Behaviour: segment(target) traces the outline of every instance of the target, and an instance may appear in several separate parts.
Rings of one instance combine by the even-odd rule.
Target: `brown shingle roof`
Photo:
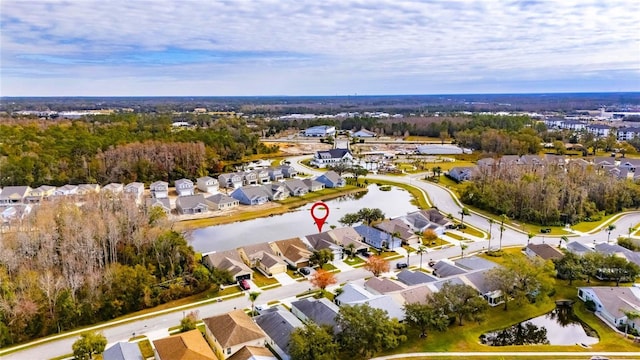
[[[157,352],[161,360],[218,360],[218,359],[206,341],[198,330],[192,330],[184,333],[156,340],[153,342]]]
[[[264,347],[248,346],[245,346],[226,360],[245,360],[258,358],[268,360],[277,359],[268,349]]]
[[[207,318],[203,320],[206,326],[217,340],[220,345],[224,348],[230,347],[266,337],[263,332],[243,310],[238,309],[226,314]]]
[[[541,258],[545,260],[554,259],[560,259],[565,255],[561,251],[547,244],[530,244],[526,247],[528,248]]]

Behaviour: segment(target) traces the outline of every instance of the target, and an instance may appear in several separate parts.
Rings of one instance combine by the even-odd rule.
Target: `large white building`
[[[429,144],[425,145],[420,145],[416,147],[417,152],[424,155],[433,155],[454,154],[461,154],[464,152],[466,153],[465,149],[459,147],[454,145],[446,144]]]
[[[335,136],[336,132],[336,130],[335,126],[330,126],[324,125],[322,126],[317,126],[311,127],[307,129],[304,131],[304,135],[310,137],[318,137]]]

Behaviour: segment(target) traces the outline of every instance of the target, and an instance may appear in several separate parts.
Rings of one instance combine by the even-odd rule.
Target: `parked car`
[[[304,268],[300,268],[299,271],[302,275],[306,275],[305,276],[310,274],[311,272],[311,270],[307,267],[302,267]]]
[[[542,233],[549,233],[551,232],[551,228],[543,228],[539,231]]]
[[[239,286],[243,289],[241,290],[248,290],[250,289],[250,285],[248,281],[245,279],[244,279],[239,282]]]
[[[372,255],[371,254],[370,252],[363,252],[362,255],[363,257],[368,258]]]
[[[397,269],[401,269],[408,268],[408,264],[403,262],[399,262],[395,264]]]

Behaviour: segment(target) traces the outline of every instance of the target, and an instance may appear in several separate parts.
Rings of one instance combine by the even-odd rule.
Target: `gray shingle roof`
[[[438,279],[421,271],[413,271],[406,269],[397,274],[398,280],[409,286],[414,285],[423,284],[437,281]]]
[[[304,324],[289,311],[276,310],[278,311],[267,312],[256,317],[255,320],[258,326],[284,351],[288,353],[288,346],[291,333],[298,327],[302,327]]]
[[[324,297],[318,300],[306,298],[301,300],[295,301],[290,304],[294,307],[318,325],[326,325],[334,327],[336,326],[335,319],[339,311],[339,307]]]
[[[102,356],[104,360],[144,360],[138,345],[133,343],[125,342],[118,342],[110,347],[104,351]]]

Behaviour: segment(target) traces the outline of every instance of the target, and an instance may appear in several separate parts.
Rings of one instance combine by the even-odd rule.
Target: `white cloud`
[[[348,93],[353,89],[365,93],[382,92],[395,78],[405,84],[394,84],[394,92],[426,92],[433,87],[424,86],[425,81],[435,81],[443,87],[473,81],[481,91],[481,82],[501,79],[550,82],[568,75],[581,79],[593,73],[629,72],[639,81],[640,53],[640,1],[468,1],[346,0],[304,1],[287,0],[223,1],[192,0],[180,1],[32,1],[4,0],[0,3],[2,95],[54,95],[62,91],[67,95],[101,94],[128,95],[127,89],[135,89],[135,95],[153,95],[157,92],[175,91],[177,96],[196,88],[202,95],[267,94],[325,94]]]

